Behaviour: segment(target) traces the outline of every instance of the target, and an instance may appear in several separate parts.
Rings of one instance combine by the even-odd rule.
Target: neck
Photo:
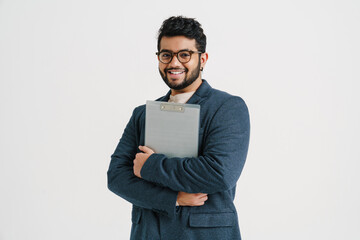
[[[177,90],[171,89],[171,95],[173,95],[173,96],[177,94],[189,92],[193,92],[197,90],[200,86],[202,83],[201,77],[199,77],[199,78],[192,83],[192,84],[185,88],[180,90]]]

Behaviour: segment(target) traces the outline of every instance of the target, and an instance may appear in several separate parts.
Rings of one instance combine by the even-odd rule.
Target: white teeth
[[[171,74],[175,74],[175,75],[183,73],[184,72],[172,72],[170,71]]]

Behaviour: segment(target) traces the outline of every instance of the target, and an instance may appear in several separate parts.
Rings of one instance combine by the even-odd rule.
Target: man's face
[[[160,74],[164,81],[171,89],[176,90],[183,90],[189,88],[195,82],[201,82],[200,68],[205,64],[204,57],[199,55],[198,53],[193,53],[189,62],[185,63],[181,63],[175,55],[170,63],[166,64],[159,61],[159,70]],[[160,44],[160,51],[168,51],[174,53],[176,53],[182,50],[189,50],[197,52],[196,43],[195,39],[189,39],[183,36],[177,36],[173,37],[162,37]]]

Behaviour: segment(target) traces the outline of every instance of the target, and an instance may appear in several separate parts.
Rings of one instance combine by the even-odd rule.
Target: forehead
[[[194,39],[190,39],[184,36],[176,36],[172,37],[162,37],[161,41],[160,42],[160,51],[165,49],[168,50],[175,52],[185,49],[192,50],[197,50],[196,45],[196,40]]]

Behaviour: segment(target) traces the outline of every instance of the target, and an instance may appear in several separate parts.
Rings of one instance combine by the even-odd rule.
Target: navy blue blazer
[[[201,85],[187,103],[200,104],[199,155],[195,158],[168,158],[160,153],[152,154],[145,163],[141,171],[142,178],[136,177],[133,172],[133,161],[140,145],[144,145],[145,121],[145,105],[136,107],[112,157],[108,172],[108,187],[111,191],[133,204],[132,219],[131,239],[142,240],[151,239],[181,239],[208,240],[241,239],[239,229],[236,209],[233,202],[235,194],[236,184],[244,165],[247,154],[249,142],[250,126],[248,110],[246,104],[241,98],[212,88],[204,79]],[[177,195],[179,191],[191,193],[208,193],[208,199],[203,206],[193,207],[176,207]],[[170,90],[165,96],[158,99],[158,101],[169,101]]]

